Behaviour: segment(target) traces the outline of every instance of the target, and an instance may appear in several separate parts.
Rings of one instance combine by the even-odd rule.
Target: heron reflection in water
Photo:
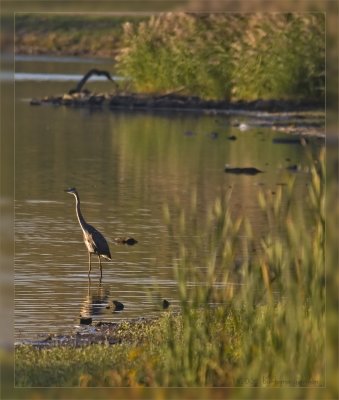
[[[90,318],[93,316],[99,315],[103,313],[104,309],[106,309],[108,305],[109,289],[105,288],[102,283],[101,279],[100,279],[96,288],[91,286],[91,281],[92,280],[88,279],[88,283],[87,292],[85,297],[82,303],[82,306],[80,312],[80,318]]]
[[[76,188],[69,188],[64,191],[75,196],[76,202],[76,214],[81,228],[83,232],[83,236],[85,244],[87,248],[89,256],[89,264],[88,275],[90,275],[91,269],[91,255],[95,253],[98,257],[100,269],[100,275],[102,278],[102,268],[100,256],[108,260],[111,260],[111,256],[109,247],[107,242],[103,235],[97,230],[92,226],[85,221],[82,215],[80,207],[80,199]]]

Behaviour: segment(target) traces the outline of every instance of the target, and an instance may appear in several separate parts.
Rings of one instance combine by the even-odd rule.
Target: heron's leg
[[[91,254],[89,251],[89,263],[88,276],[90,275],[91,269]]]
[[[101,279],[102,277],[102,267],[101,262],[100,255],[98,255],[100,269]]]

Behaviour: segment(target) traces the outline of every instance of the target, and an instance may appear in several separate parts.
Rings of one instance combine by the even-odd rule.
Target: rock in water
[[[138,241],[131,237],[127,237],[123,238],[115,238],[114,241],[115,244],[119,244],[134,245],[137,243],[138,243]]]
[[[255,175],[259,173],[263,173],[264,172],[254,167],[231,167],[227,165],[225,165],[224,172],[228,173],[239,174],[251,175]]]
[[[169,308],[170,304],[166,299],[163,299],[162,306],[162,307],[164,310]]]
[[[113,312],[122,311],[124,309],[124,305],[120,302],[115,300],[111,303],[113,303]]]

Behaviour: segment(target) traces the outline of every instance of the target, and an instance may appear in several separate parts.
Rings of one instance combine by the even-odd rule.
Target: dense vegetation
[[[176,92],[205,98],[234,100],[273,99],[314,99],[324,102],[325,74],[325,19],[323,13],[263,14],[207,14],[165,13],[150,17],[140,16],[113,17],[109,16],[74,16],[46,14],[17,14],[16,19],[16,51],[20,53],[42,53],[69,55],[106,56],[115,60],[115,72],[127,78],[131,84],[128,88],[139,92],[158,93]]]
[[[311,182],[306,200],[311,208],[311,213],[306,214],[301,204],[296,207],[293,179],[275,194],[261,192],[258,199],[271,229],[270,234],[260,239],[261,249],[255,257],[245,257],[239,269],[233,268],[238,248],[244,253],[249,252],[256,238],[246,218],[231,220],[227,198],[218,198],[204,221],[196,220],[194,195],[190,211],[164,209],[164,216],[170,235],[183,234],[188,221],[195,222],[197,231],[194,241],[178,243],[178,256],[173,263],[179,289],[181,310],[179,315],[167,312],[157,321],[133,332],[133,327],[127,326],[129,340],[116,345],[94,345],[82,349],[70,348],[58,348],[43,350],[22,346],[16,349],[16,385],[23,386],[174,386],[180,387],[198,386],[319,387],[325,386],[325,282],[324,157],[322,152],[320,159],[310,163]],[[198,263],[206,268],[196,268],[197,248],[206,246],[206,258]]]
[[[118,63],[117,68],[120,74],[131,78],[137,90],[149,92],[179,90],[188,94],[211,98],[243,99],[270,98],[324,98],[325,60],[325,27],[323,14],[215,14],[203,15],[169,13],[151,17],[148,21],[142,21],[136,25],[128,22],[124,24],[123,49],[117,59]]]

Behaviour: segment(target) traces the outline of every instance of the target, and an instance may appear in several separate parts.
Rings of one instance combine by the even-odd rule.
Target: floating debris
[[[194,136],[195,136],[195,132],[188,130],[189,131],[185,131],[184,134],[184,135],[189,137]]]
[[[245,131],[249,129],[250,127],[248,124],[244,123],[240,123],[238,127],[239,130],[241,131]]]
[[[227,137],[227,139],[233,141],[237,140],[237,137],[235,135],[231,135]]]
[[[228,173],[239,174],[251,175],[255,175],[259,173],[263,173],[265,171],[262,171],[254,167],[231,167],[227,165],[225,165],[224,172]]]
[[[272,139],[274,140],[271,141],[276,144],[302,144],[301,138],[299,137],[280,137]],[[303,139],[306,141],[307,141],[304,137]]]
[[[127,237],[123,238],[116,238],[113,240],[115,244],[118,244],[131,245],[129,246],[134,245],[138,243],[138,241],[131,237]]]
[[[300,170],[300,166],[296,165],[298,164],[294,164],[292,165],[291,165],[287,167],[286,166],[286,170],[293,172],[298,172]]]
[[[42,104],[41,100],[34,98],[32,100],[31,98],[30,105],[35,106],[40,106]]]

